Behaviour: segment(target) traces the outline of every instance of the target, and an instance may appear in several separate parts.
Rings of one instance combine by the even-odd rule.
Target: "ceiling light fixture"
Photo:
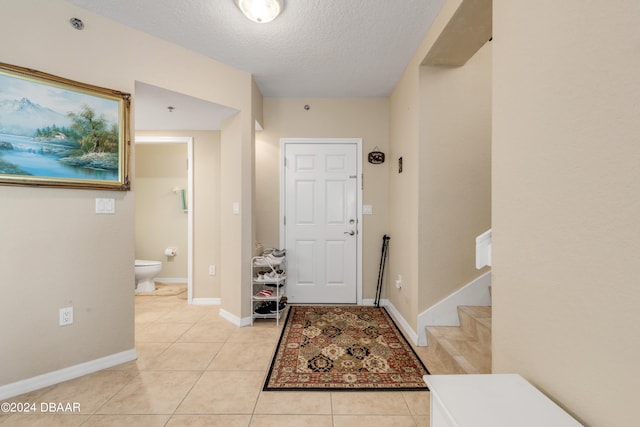
[[[234,0],[238,7],[248,19],[258,23],[265,23],[273,21],[282,11],[284,6],[284,0]]]

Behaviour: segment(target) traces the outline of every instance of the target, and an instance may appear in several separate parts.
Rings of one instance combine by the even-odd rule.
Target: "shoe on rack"
[[[277,283],[279,284],[273,283],[265,283],[265,286],[272,287],[276,288],[275,287],[277,286],[279,288],[285,285],[283,284],[285,283]]]
[[[273,294],[273,290],[267,289],[259,291],[256,295],[258,297],[264,297],[262,298],[271,297]]]
[[[270,313],[276,314],[277,313],[283,311],[286,305],[286,303],[282,301],[276,306],[275,302],[272,303],[274,304],[270,306],[271,310]]]
[[[263,302],[254,309],[255,313],[260,314],[270,314],[271,312],[271,304],[267,302]],[[270,302],[273,303],[273,301]]]
[[[274,249],[271,253],[272,256],[279,258],[283,257],[286,253],[286,249]]]

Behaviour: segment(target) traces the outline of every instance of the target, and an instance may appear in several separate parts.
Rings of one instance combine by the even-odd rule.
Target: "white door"
[[[285,211],[284,225],[288,267],[287,294],[290,303],[357,303],[358,197],[358,180],[357,143],[325,143],[285,143],[284,199]]]

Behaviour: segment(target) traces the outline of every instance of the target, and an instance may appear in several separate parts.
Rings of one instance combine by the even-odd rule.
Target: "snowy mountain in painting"
[[[49,108],[44,107],[26,98],[20,99],[0,99],[0,134],[5,134],[25,136],[34,136],[36,129],[48,126],[55,125],[59,127],[65,127],[70,125],[71,121],[65,114],[57,112]]]

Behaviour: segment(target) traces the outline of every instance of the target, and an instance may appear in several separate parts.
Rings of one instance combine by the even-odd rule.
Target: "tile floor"
[[[0,426],[81,426],[86,427],[109,426],[246,426],[377,426],[429,426],[429,392],[261,392],[262,386],[280,331],[273,320],[257,321],[253,327],[235,327],[220,317],[218,308],[210,306],[189,306],[184,299],[174,296],[137,296],[136,301],[136,338],[137,360],[26,394],[9,400],[22,402],[80,402],[81,413],[64,415],[40,414],[0,415]],[[437,360],[429,360],[428,352],[419,347],[418,353],[432,373],[440,373]]]

